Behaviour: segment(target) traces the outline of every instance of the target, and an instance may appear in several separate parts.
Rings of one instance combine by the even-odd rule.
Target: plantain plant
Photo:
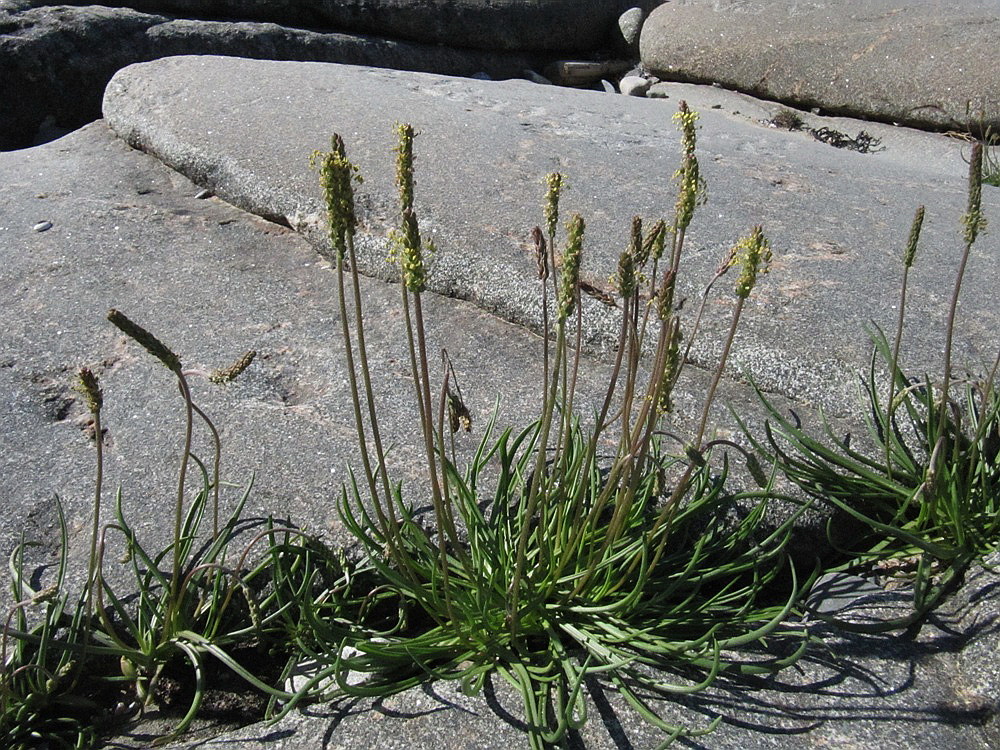
[[[32,589],[24,566],[25,542],[14,551],[10,566],[15,605],[6,619],[2,642],[3,661],[0,676],[0,735],[8,748],[29,748],[45,742],[55,747],[91,748],[103,733],[117,729],[162,699],[161,680],[182,661],[191,666],[191,703],[171,733],[157,740],[165,743],[190,726],[204,699],[209,657],[273,698],[289,699],[291,695],[263,681],[234,658],[230,651],[268,641],[271,631],[279,632],[288,607],[279,607],[274,592],[263,596],[264,580],[275,558],[297,554],[286,531],[281,544],[272,522],[238,554],[231,549],[235,538],[246,529],[240,517],[250,492],[249,485],[226,522],[220,525],[219,508],[221,442],[213,423],[193,399],[179,357],[153,335],[117,310],[110,310],[108,320],[162,362],[175,375],[185,410],[185,430],[173,505],[173,533],[167,547],[149,553],[123,513],[123,492],[117,491],[112,520],[103,519],[103,394],[97,378],[87,367],[80,370],[78,389],[85,399],[93,421],[97,463],[86,586],[75,602],[64,590],[67,562],[67,531],[59,500],[60,556],[55,583],[40,592]],[[124,592],[107,577],[112,536],[119,535],[124,556],[120,563],[133,582]],[[208,465],[191,450],[196,417],[212,436],[213,458]],[[233,379],[254,359],[251,351],[236,364],[211,376],[218,383]],[[270,544],[262,560],[251,560],[250,551],[263,539]],[[192,466],[201,482],[192,497],[189,486]],[[28,611],[45,604],[40,618]]]
[[[1000,355],[981,377],[956,378],[953,362],[953,340],[960,293],[973,245],[986,226],[981,204],[983,145],[978,142],[971,151],[967,210],[962,217],[963,244],[944,329],[943,359],[940,380],[909,375],[900,365],[909,271],[914,262],[924,217],[924,207],[917,209],[904,253],[899,311],[892,343],[876,328],[871,365],[863,382],[870,450],[841,441],[825,419],[820,438],[783,415],[760,395],[771,416],[762,437],[746,431],[757,447],[776,460],[782,472],[806,493],[844,513],[862,530],[842,552],[841,571],[874,569],[880,574],[912,584],[913,606],[909,614],[896,619],[864,624],[839,622],[844,628],[886,630],[912,625],[934,607],[960,580],[968,567],[1000,544],[1000,398],[995,387]]]
[[[383,696],[432,679],[459,680],[465,690],[478,691],[493,674],[511,683],[521,695],[532,748],[560,742],[587,718],[583,687],[588,677],[606,678],[641,716],[672,739],[711,731],[718,721],[696,728],[663,720],[647,697],[699,692],[724,671],[754,673],[775,671],[796,660],[808,641],[803,630],[787,623],[810,577],[800,580],[783,551],[795,516],[767,532],[761,523],[771,490],[735,492],[727,489],[728,460],[717,441],[708,440],[708,416],[746,300],[772,254],[760,226],[736,243],[716,277],[737,266],[731,326],[695,432],[679,447],[662,428],[682,366],[680,318],[673,302],[688,226],[705,193],[695,152],[696,116],[684,103],[676,116],[684,143],[673,223],[654,222],[647,232],[637,216],[614,277],[622,312],[614,369],[597,414],[579,415],[575,402],[582,324],[579,273],[586,226],[581,215],[571,215],[560,238],[559,215],[564,176],[549,174],[544,205],[545,227],[533,230],[545,332],[539,414],[525,428],[501,427],[493,413],[470,460],[459,459],[455,434],[471,428],[470,415],[445,351],[436,387],[422,306],[429,246],[421,237],[413,199],[413,127],[398,126],[397,181],[400,199],[399,226],[393,235],[401,271],[400,292],[426,477],[416,503],[432,507],[433,524],[422,525],[400,484],[389,477],[366,349],[363,307],[357,272],[353,184],[359,178],[338,135],[328,153],[315,155],[328,210],[347,367],[362,463],[341,492],[340,517],[359,544],[374,582],[356,620],[345,619],[337,603],[318,600],[306,618],[313,630],[299,641],[319,667],[300,689],[299,700],[325,695]],[[780,654],[766,654],[765,638],[786,634],[796,645]],[[735,523],[723,518],[735,502],[750,507]],[[652,365],[647,370],[640,355],[652,341]],[[609,441],[617,447],[609,457],[601,446]]]

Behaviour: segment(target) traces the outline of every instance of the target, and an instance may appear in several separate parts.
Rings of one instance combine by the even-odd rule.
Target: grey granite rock
[[[641,28],[646,15],[642,7],[632,7],[625,11],[619,18],[617,24],[617,33],[614,40],[616,49],[623,53],[634,56],[638,53]]]
[[[971,122],[966,107],[971,104],[973,122],[981,116],[996,129],[1000,126],[1000,77],[997,73],[997,40],[1000,36],[1000,10],[993,0],[943,4],[937,0],[872,0],[862,3],[845,0],[790,2],[784,0],[687,0],[666,3],[652,13],[643,26],[640,51],[644,65],[654,74],[665,79],[717,84],[763,98],[785,102],[804,108],[939,129],[964,128]]]
[[[692,306],[726,250],[755,224],[762,223],[776,253],[774,268],[747,308],[732,366],[749,372],[763,388],[843,413],[856,403],[857,366],[870,356],[866,324],[893,325],[900,273],[899,258],[916,206],[929,207],[919,259],[911,275],[907,360],[914,369],[937,368],[966,199],[963,143],[937,135],[846,120],[815,118],[813,122],[855,134],[864,124],[886,149],[866,154],[832,148],[805,132],[785,132],[766,125],[766,105],[719,90],[679,85],[666,101],[544,87],[518,81],[487,82],[332,65],[260,62],[218,58],[173,58],[128,68],[115,76],[104,99],[107,121],[127,142],[149,152],[243,209],[289,223],[323,248],[322,212],[306,157],[339,131],[362,171],[363,267],[367,273],[390,278],[385,231],[396,222],[392,123],[408,120],[417,128],[417,209],[438,249],[430,282],[436,291],[469,300],[503,318],[537,328],[539,321],[531,290],[534,268],[528,233],[541,219],[541,176],[556,169],[566,173],[572,188],[565,194],[564,215],[578,210],[589,222],[583,272],[594,286],[605,289],[625,243],[632,214],[672,217],[679,143],[671,118],[678,99],[687,98],[701,111],[699,151],[710,200],[695,216],[679,294]],[[963,302],[956,335],[958,359],[974,369],[992,361],[999,346],[1000,313],[993,304],[995,284],[987,258],[996,251],[997,235],[983,235],[963,290]],[[692,350],[693,361],[708,368],[717,360],[731,309],[724,292],[710,303],[701,341]],[[596,300],[588,334],[591,347],[607,346],[617,326]],[[987,216],[1000,214],[1000,191],[990,188],[982,193]],[[266,139],[255,123],[269,122]]]

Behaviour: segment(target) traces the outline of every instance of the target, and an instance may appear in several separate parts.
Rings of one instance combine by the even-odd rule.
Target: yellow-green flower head
[[[690,110],[685,100],[680,100],[678,110],[672,117],[673,121],[677,123],[682,135],[682,148],[685,157],[689,157],[694,155],[696,144],[696,124],[699,117],[697,112]]]
[[[566,249],[563,256],[559,283],[558,298],[559,322],[565,321],[573,310],[576,299],[579,281],[580,263],[585,227],[584,219],[578,214],[574,214],[566,226],[567,236]]]
[[[424,291],[426,284],[426,274],[423,261],[419,229],[416,216],[412,209],[406,209],[403,213],[403,226],[398,235],[401,246],[400,251],[401,274],[406,288],[413,293],[420,293]]]
[[[549,238],[554,237],[558,226],[559,208],[559,203],[562,191],[567,185],[564,176],[560,173],[551,173],[546,176],[545,181],[547,188],[544,209],[544,216],[546,221]]]
[[[924,219],[925,208],[921,204],[916,211],[911,228],[906,247],[904,251],[904,264],[907,269],[913,265],[923,221]]]
[[[343,139],[337,134],[333,134],[331,141],[331,149],[326,155],[316,151],[312,157],[313,165],[319,164],[320,178],[328,213],[329,233],[331,244],[338,259],[342,258],[346,249],[346,238],[354,235],[357,223],[352,181],[362,182],[357,167],[347,159]]]
[[[981,142],[977,142],[973,147],[969,162],[968,195],[968,204],[967,211],[962,217],[965,241],[969,246],[975,242],[979,234],[987,228],[987,221],[981,209],[983,146]]]
[[[82,366],[78,373],[78,384],[73,388],[86,398],[88,409],[93,415],[97,415],[101,410],[103,403],[103,396],[97,376],[88,368]]]
[[[772,256],[769,242],[764,236],[762,226],[758,225],[753,228],[750,235],[740,239],[735,248],[735,263],[741,264],[741,273],[735,284],[735,292],[738,297],[746,299],[755,285],[758,275],[767,273]]]
[[[107,319],[124,333],[142,346],[151,354],[158,359],[169,369],[176,374],[180,375],[182,368],[180,358],[147,330],[136,324],[121,312],[112,308],[107,315]]]
[[[398,139],[398,144],[395,150],[397,155],[396,168],[396,180],[399,193],[401,213],[413,209],[413,196],[414,190],[413,185],[414,173],[413,140],[416,134],[411,124],[396,124]]]
[[[672,117],[681,130],[683,156],[681,165],[675,173],[674,178],[678,181],[679,189],[675,210],[675,230],[685,231],[690,224],[696,206],[705,202],[706,194],[704,182],[700,176],[700,168],[695,154],[697,113],[689,109],[685,101],[681,101],[679,111]]]

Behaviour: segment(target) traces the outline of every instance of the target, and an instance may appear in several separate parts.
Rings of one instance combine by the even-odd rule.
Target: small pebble
[[[650,88],[650,82],[641,76],[624,76],[619,83],[619,90],[623,95],[643,97]]]
[[[206,188],[201,190],[197,194],[196,192],[195,198],[201,200],[206,199],[213,196],[212,191]]]
[[[38,232],[43,232],[48,230],[54,225],[49,221],[43,221],[36,223],[33,227],[33,231]]]

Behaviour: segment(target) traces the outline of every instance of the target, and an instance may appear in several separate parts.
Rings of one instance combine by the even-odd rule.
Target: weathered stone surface
[[[656,75],[665,79],[718,84],[763,98],[790,103],[795,106],[938,129],[964,128],[970,123],[967,107],[971,102],[975,121],[981,113],[995,129],[1000,127],[1000,78],[997,74],[997,40],[1000,36],[1000,10],[993,0],[943,4],[937,0],[872,0],[863,3],[835,0],[790,3],[784,0],[686,0],[666,3],[654,11],[643,26],[640,46],[643,64]]]
[[[865,123],[886,150],[865,154],[835,149],[802,132],[779,131],[764,124],[766,105],[720,90],[679,85],[667,102],[545,87],[517,81],[489,82],[332,65],[262,62],[217,58],[173,58],[128,68],[114,78],[105,98],[106,118],[128,143],[154,154],[225,199],[249,211],[290,223],[323,248],[322,209],[307,154],[326,146],[333,131],[341,133],[367,181],[362,186],[362,264],[365,272],[389,278],[385,232],[396,223],[393,122],[411,122],[417,128],[417,208],[438,249],[429,281],[438,292],[468,299],[505,319],[538,327],[529,228],[541,222],[542,175],[554,170],[566,172],[571,187],[564,199],[563,216],[578,210],[589,222],[583,271],[594,286],[605,288],[626,243],[632,214],[672,218],[679,144],[671,119],[678,98],[689,98],[701,110],[699,152],[710,199],[693,220],[679,294],[693,307],[726,250],[755,224],[762,223],[777,253],[773,271],[751,299],[734,353],[734,371],[744,368],[766,389],[843,412],[855,403],[858,366],[870,356],[865,324],[894,325],[901,252],[916,206],[928,205],[919,259],[911,277],[907,355],[911,368],[937,370],[966,200],[963,143],[936,135]],[[1000,312],[993,303],[996,285],[985,258],[996,252],[997,234],[983,235],[963,290],[962,310],[956,333],[958,359],[977,369],[992,361],[1000,345]],[[709,368],[718,358],[732,305],[724,291],[710,301],[703,337],[691,350],[694,361]],[[617,327],[606,307],[591,300],[591,345],[607,344]],[[989,217],[1000,213],[1000,191],[984,187],[984,209]],[[858,121],[814,118],[812,122],[856,133]]]
[[[100,101],[106,83],[120,67],[164,56],[193,53],[220,54],[265,59],[331,61],[462,75],[486,72],[495,78],[520,77],[525,69],[542,66],[545,62],[523,54],[472,50],[363,36],[321,32],[262,22],[185,19],[126,8],[56,6],[7,10],[0,9],[0,84],[0,150],[30,146],[43,123],[71,129],[100,117]]]

